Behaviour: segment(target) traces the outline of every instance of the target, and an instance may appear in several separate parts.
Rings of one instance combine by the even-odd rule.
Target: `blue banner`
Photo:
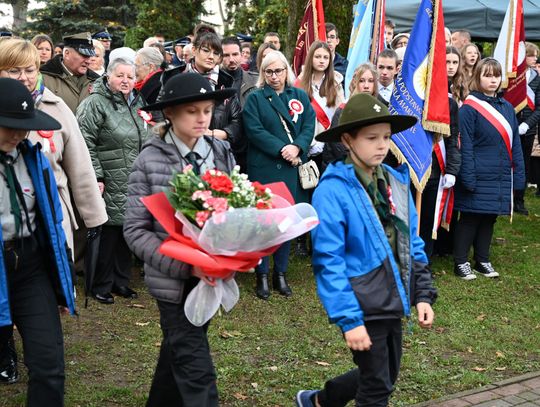
[[[416,187],[421,191],[429,177],[431,169],[433,145],[433,138],[432,133],[425,131],[422,125],[422,116],[424,107],[426,86],[428,74],[428,62],[432,36],[433,24],[433,5],[431,0],[422,0],[410,37],[400,72],[397,77],[390,103],[389,109],[391,114],[405,114],[417,117],[418,121],[414,127],[392,136],[392,150],[400,160],[407,162],[411,170],[411,178]]]
[[[370,58],[370,50],[373,33],[373,28],[374,8],[377,2],[373,0],[359,0],[354,10],[354,18],[347,57],[349,62],[345,78],[345,93],[348,98],[349,94],[349,85],[352,79],[355,70],[361,63],[369,62]]]

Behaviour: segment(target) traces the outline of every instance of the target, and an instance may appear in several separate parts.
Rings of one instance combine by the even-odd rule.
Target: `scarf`
[[[148,82],[148,80],[156,74],[160,73],[164,70],[161,69],[158,69],[158,70],[151,72],[143,79],[141,81],[137,81],[135,84],[134,88],[138,91],[140,91],[143,86]]]
[[[31,93],[32,97],[36,106],[38,106],[43,96],[43,94],[45,87],[42,75],[40,72],[38,75],[36,86],[35,88]]]
[[[218,84],[219,69],[219,65],[217,65],[211,70],[203,73],[203,72],[198,71],[195,65],[195,63],[194,58],[188,63],[187,68],[187,72],[191,72],[200,74],[208,80],[209,80],[213,90],[216,90],[217,82]]]

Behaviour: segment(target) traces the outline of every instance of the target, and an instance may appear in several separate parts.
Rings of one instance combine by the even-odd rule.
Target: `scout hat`
[[[71,48],[75,49],[78,53],[84,56],[91,57],[96,55],[94,49],[91,36],[89,32],[82,32],[84,33],[73,34],[75,35],[64,36],[63,39],[65,46]]]
[[[174,76],[166,82],[163,91],[163,95],[160,102],[143,107],[142,110],[148,111],[161,110],[167,107],[191,102],[207,100],[214,100],[218,101],[226,99],[234,95],[237,90],[229,88],[221,90],[213,90],[208,80],[199,74],[195,73],[181,73]]]
[[[3,89],[0,93],[0,127],[24,130],[57,130],[61,128],[61,124],[57,121],[47,114],[34,108],[34,102],[30,93],[24,85],[16,80],[8,78],[0,78],[0,89]]]
[[[345,106],[339,119],[338,126],[329,129],[317,135],[316,140],[322,142],[332,142],[341,141],[341,134],[350,130],[380,123],[390,123],[392,134],[398,133],[413,126],[417,121],[416,117],[407,115],[391,115],[385,105],[381,101],[366,93],[360,93],[351,97]]]

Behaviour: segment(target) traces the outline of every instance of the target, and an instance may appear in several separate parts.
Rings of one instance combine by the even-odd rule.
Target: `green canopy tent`
[[[452,31],[460,29],[467,29],[475,40],[493,41],[497,39],[502,25],[508,4],[508,0],[443,0],[443,6],[445,25]],[[409,32],[412,28],[421,0],[386,0],[386,18],[392,20],[396,25],[395,33],[404,32]],[[540,0],[523,0],[525,21],[526,39],[530,41],[540,41]]]

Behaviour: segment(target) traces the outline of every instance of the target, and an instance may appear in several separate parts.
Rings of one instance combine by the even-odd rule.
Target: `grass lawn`
[[[528,192],[527,205],[531,213],[529,217],[515,216],[512,225],[507,217],[498,218],[491,261],[502,276],[494,281],[483,278],[467,282],[453,277],[451,258],[436,258],[433,266],[440,297],[435,307],[436,323],[431,331],[422,331],[416,326],[404,338],[404,352],[400,377],[392,401],[393,406],[403,406],[480,386],[524,373],[540,370],[540,200]],[[317,298],[310,264],[307,259],[292,258],[289,279],[295,295],[288,299],[275,294],[267,302],[257,299],[253,292],[255,276],[248,273],[237,277],[241,292],[240,302],[231,313],[214,317],[209,334],[217,371],[222,406],[292,406],[295,393],[302,388],[320,388],[326,379],[352,368],[350,354],[336,328],[330,325]],[[80,317],[63,317],[66,354],[66,407],[144,406],[150,385],[161,339],[157,309],[135,270],[133,286],[141,293],[139,299],[130,301],[119,298],[112,307],[91,301],[88,309],[80,309]],[[15,385],[0,387],[0,406],[24,406],[27,375],[21,361],[21,382]],[[80,293],[79,305],[84,304]]]

